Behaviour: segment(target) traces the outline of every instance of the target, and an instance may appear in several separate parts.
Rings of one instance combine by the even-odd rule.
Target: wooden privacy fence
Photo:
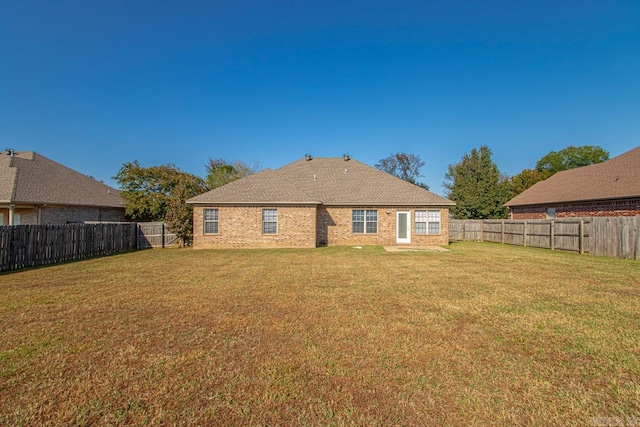
[[[634,217],[601,217],[575,218],[548,220],[450,220],[449,230],[450,240],[467,240],[496,242],[508,244],[572,251],[582,253],[590,253],[594,255],[628,259],[640,260],[640,216]]]
[[[169,231],[164,223],[160,222],[149,222],[147,223],[138,223],[138,249],[161,248],[178,245],[178,237]]]
[[[136,240],[137,232],[135,223],[104,223],[83,224],[0,226],[0,271],[6,271],[77,260],[102,255],[108,255],[136,249]]]

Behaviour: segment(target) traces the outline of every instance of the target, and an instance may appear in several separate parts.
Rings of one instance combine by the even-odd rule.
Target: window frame
[[[262,208],[262,235],[277,235],[279,227],[278,224],[278,208]],[[275,225],[273,233],[270,229],[268,232],[265,227],[267,224],[271,224]],[[275,218],[266,218],[265,215],[269,213],[275,213]]]
[[[427,210],[414,210],[414,231],[416,235],[424,235],[428,234],[428,215]],[[420,230],[418,225],[420,224]],[[420,213],[420,218],[418,217]]]
[[[352,234],[378,234],[378,209],[352,209]],[[358,224],[358,227],[355,226]]]
[[[439,210],[427,210],[427,225],[426,234],[431,235],[440,235],[442,231],[441,222],[441,211]],[[432,232],[431,229],[431,225],[433,224],[437,224],[437,232]],[[432,220],[432,214],[437,217],[437,220]]]
[[[203,208],[203,234],[208,235],[219,235],[219,208]],[[207,231],[207,224],[215,224],[215,232],[211,232]],[[215,212],[215,219],[207,219],[207,212]]]

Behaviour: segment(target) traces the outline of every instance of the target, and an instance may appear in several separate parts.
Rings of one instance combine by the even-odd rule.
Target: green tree
[[[456,206],[452,207],[451,211],[453,216],[458,219],[472,219],[505,218],[508,211],[504,204],[508,199],[508,192],[497,166],[492,160],[490,148],[481,145],[480,149],[472,149],[470,153],[465,154],[460,162],[449,165],[445,178],[444,186],[447,192],[447,197],[456,202]]]
[[[182,171],[172,164],[167,164],[159,166],[142,167],[136,159],[135,161],[124,164],[114,178],[118,181],[121,189],[121,194],[127,202],[125,212],[129,218],[140,221],[166,221],[172,231],[184,240],[188,240],[192,234],[192,224],[191,207],[183,203],[186,199],[206,191],[205,181],[196,176]]]
[[[550,176],[548,171],[539,171],[536,169],[524,169],[518,174],[504,180],[510,199],[518,195],[538,182],[548,178]]]
[[[258,172],[261,168],[259,164],[249,164],[239,161],[235,161],[231,163],[227,163],[223,158],[211,158],[211,156],[205,166],[207,174],[205,180],[207,188],[211,190],[236,180],[252,174]]]
[[[559,151],[552,151],[540,159],[536,165],[536,170],[540,172],[547,172],[550,176],[558,172],[579,167],[600,163],[609,159],[609,153],[601,147],[585,145],[579,147],[569,146]]]
[[[202,193],[207,190],[205,183],[201,178],[185,173],[181,173],[177,178],[177,183],[172,191],[168,201],[166,213],[164,219],[170,230],[178,236],[185,243],[189,242],[192,238],[193,234],[193,207],[185,203],[186,200]]]
[[[404,180],[428,190],[430,188],[424,183],[418,182],[417,178],[422,177],[419,170],[426,164],[419,156],[414,154],[399,153],[392,154],[380,160],[375,166],[378,169]]]

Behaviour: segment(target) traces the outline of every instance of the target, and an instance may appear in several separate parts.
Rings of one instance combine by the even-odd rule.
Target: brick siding
[[[511,219],[519,220],[524,219],[547,219],[547,208],[555,208],[556,218],[587,217],[602,217],[633,216],[640,215],[640,198],[628,200],[577,203],[569,204],[553,204],[546,206],[529,206],[515,207],[511,208],[510,213]]]
[[[124,209],[112,208],[84,207],[45,207],[41,209],[41,224],[61,224],[77,222],[92,221],[115,222],[125,221]]]
[[[203,211],[205,207],[198,206],[194,208],[194,248],[255,248],[278,247],[306,247],[348,245],[396,245],[396,214],[398,210],[411,211],[411,245],[419,246],[448,245],[448,223],[449,209],[443,208],[407,207],[409,208],[351,207],[299,206],[274,207],[268,206],[235,207],[213,206],[207,208],[217,208],[219,212],[219,233],[215,235],[204,235]],[[414,229],[414,213],[416,209],[423,210],[441,210],[440,235],[416,235]],[[378,232],[374,234],[361,234],[352,232],[352,213],[354,209],[372,209],[378,211]],[[278,208],[278,235],[262,235],[262,208]]]
[[[194,248],[307,248],[316,246],[315,226],[316,218],[316,206],[243,206],[233,207],[225,206],[211,207],[219,210],[218,234],[204,234],[204,227],[203,212],[206,207],[194,206]],[[277,209],[278,222],[276,235],[263,235],[262,230],[262,209]]]
[[[124,208],[75,207],[53,206],[40,207],[40,224],[64,224],[68,223],[89,221],[120,222],[125,221]],[[14,213],[20,215],[20,224],[24,225],[31,224],[38,224],[38,208],[32,208],[26,209],[22,208],[15,208]],[[7,224],[9,209],[1,209],[0,213],[4,218]]]

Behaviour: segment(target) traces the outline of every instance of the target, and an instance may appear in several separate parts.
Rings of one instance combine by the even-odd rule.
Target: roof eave
[[[326,206],[333,207],[347,206],[345,207],[362,206],[389,207],[409,207],[418,206],[435,207],[439,207],[454,206],[456,202],[446,203],[420,202],[400,202],[402,203],[394,202],[348,202],[344,203],[334,202],[328,202],[323,204]]]
[[[37,201],[13,200],[13,201],[6,202],[0,201],[0,203],[9,203],[17,205],[28,205],[32,206],[53,207],[73,206],[74,207],[85,207],[108,208],[126,208],[126,203],[115,205],[117,204],[98,204],[76,203],[49,202]]]
[[[332,207],[352,207],[365,206],[386,207],[390,206],[407,207],[417,206],[436,207],[442,207],[455,206],[455,202],[443,203],[416,202],[408,203],[386,202],[348,202],[344,203],[340,202],[330,202],[324,203],[320,201],[275,201],[237,202],[203,201],[191,201],[187,200],[186,203],[191,205],[208,206],[254,206],[277,205],[304,205],[313,206],[322,205]]]
[[[224,202],[218,201],[192,201],[188,200],[184,203],[193,205],[226,206],[254,206],[277,205],[292,205],[301,206],[299,205],[312,206],[320,205],[323,203],[319,201],[258,201],[254,202],[240,201],[228,201]]]
[[[547,201],[541,201],[529,203],[525,203],[511,204],[508,202],[504,205],[508,207],[533,206],[542,206],[552,204],[569,204],[591,202],[616,201],[621,200],[636,199],[640,198],[640,194],[636,195],[632,195],[612,197],[595,198],[587,199],[581,199],[569,200],[555,201],[551,200]]]

